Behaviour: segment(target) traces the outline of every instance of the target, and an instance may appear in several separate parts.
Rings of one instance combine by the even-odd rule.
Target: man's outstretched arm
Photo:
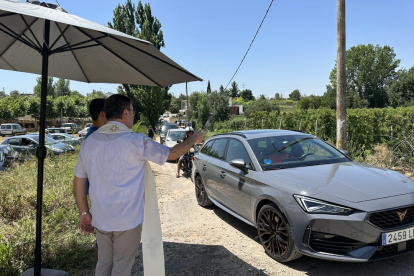
[[[200,131],[198,131],[184,141],[178,144],[171,148],[168,156],[167,160],[175,160],[189,151],[190,148],[195,144],[202,143],[203,139],[204,133]]]

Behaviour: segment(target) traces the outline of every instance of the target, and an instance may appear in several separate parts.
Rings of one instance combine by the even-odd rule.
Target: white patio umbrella
[[[41,272],[41,230],[43,182],[43,169],[46,150],[44,143],[45,129],[45,117],[47,85],[47,77],[49,76],[91,83],[118,83],[142,85],[165,87],[178,83],[202,80],[186,70],[158,50],[150,43],[67,13],[55,5],[36,2],[29,3],[13,0],[0,0],[0,69],[32,73],[42,75],[41,94],[41,103],[39,131],[39,146],[36,154],[38,161],[37,209],[36,228],[36,242],[34,274],[38,276]]]

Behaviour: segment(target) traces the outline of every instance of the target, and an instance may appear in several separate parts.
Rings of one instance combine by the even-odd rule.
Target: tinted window
[[[213,145],[209,153],[210,156],[217,158],[222,159],[224,155],[226,146],[228,141],[228,139],[217,139]]]
[[[252,169],[252,165],[251,160],[244,145],[238,140],[234,139],[231,139],[229,143],[229,144],[226,156],[226,162],[231,163],[231,161],[236,159],[240,159],[244,160],[245,163],[247,168]]]
[[[1,129],[6,129],[6,125],[1,125]]]
[[[210,141],[202,148],[201,153],[205,154],[209,154],[207,153],[209,152],[214,141],[215,140],[212,140]]]
[[[59,135],[54,135],[52,136],[54,140],[64,140],[64,137],[63,137]]]
[[[167,130],[176,128],[176,125],[163,125],[161,131],[167,131]]]
[[[173,141],[178,141],[182,139],[186,133],[185,131],[171,131],[170,133],[169,131],[168,138]]]
[[[19,144],[19,138],[12,138],[8,140],[8,144],[11,145],[13,145],[18,146]]]
[[[288,168],[308,166],[327,164],[346,162],[349,160],[331,146],[323,141],[311,136],[299,135],[291,135],[287,136],[265,137],[248,141],[259,163],[264,170],[273,169]]]

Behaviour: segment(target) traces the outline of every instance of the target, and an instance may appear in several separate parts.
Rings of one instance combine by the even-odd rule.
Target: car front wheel
[[[197,175],[195,182],[195,191],[197,202],[200,206],[205,207],[213,205],[213,204],[210,199],[209,199],[205,188],[204,183],[200,175]]]
[[[271,203],[263,206],[259,212],[257,220],[257,228],[260,241],[268,255],[275,260],[279,262],[288,262],[296,259],[302,256],[298,251],[294,244],[292,231],[289,224],[282,213],[279,210],[275,204]]]

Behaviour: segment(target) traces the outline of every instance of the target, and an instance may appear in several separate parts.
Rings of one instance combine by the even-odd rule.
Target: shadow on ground
[[[166,269],[166,275],[171,276],[173,275],[178,276],[210,276],[215,275],[219,276],[224,275],[260,275],[264,276],[269,275],[248,264],[239,258],[222,246],[216,245],[209,245],[189,244],[168,242],[164,242],[165,265]],[[143,276],[142,253],[142,248],[140,246],[131,275],[136,276]]]
[[[410,252],[405,254],[385,259],[369,262],[362,263],[342,262],[330,261],[304,256],[292,262],[278,264],[289,268],[298,271],[298,274],[303,274],[311,276],[328,275],[342,276],[357,275],[372,275],[391,276],[399,275],[403,276],[410,275],[414,275],[414,263],[412,260],[414,256],[414,252]],[[258,239],[256,228],[250,226],[224,211],[215,206],[212,206],[214,213],[222,220],[239,232],[254,241],[260,243]],[[267,255],[266,258],[271,259]]]

